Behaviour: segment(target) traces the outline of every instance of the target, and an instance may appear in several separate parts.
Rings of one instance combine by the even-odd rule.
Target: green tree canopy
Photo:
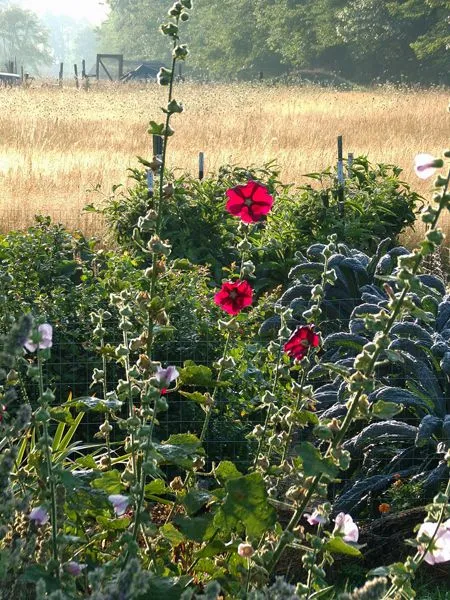
[[[36,14],[31,11],[22,9],[18,7],[13,6],[4,8],[0,8],[0,54],[3,62],[12,60],[16,60],[18,64],[22,64],[27,69],[37,69],[39,65],[50,64],[52,60],[49,48],[48,33],[40,21]]]

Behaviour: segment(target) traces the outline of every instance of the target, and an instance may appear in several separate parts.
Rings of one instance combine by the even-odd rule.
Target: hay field
[[[448,146],[449,116],[447,112],[448,94],[443,91],[406,91],[384,88],[367,91],[335,91],[316,88],[274,87],[255,85],[205,85],[183,84],[176,88],[175,97],[185,103],[186,112],[174,118],[173,124],[176,134],[170,141],[169,166],[196,173],[198,151],[205,151],[206,171],[213,171],[226,161],[242,165],[259,164],[275,158],[281,167],[282,181],[301,183],[303,174],[334,164],[336,156],[336,135],[343,134],[345,152],[368,155],[370,160],[397,164],[404,169],[404,177],[419,193],[428,194],[431,182],[420,183],[412,172],[412,159],[418,151],[438,153]],[[80,228],[88,233],[99,233],[102,227],[96,215],[82,213],[83,206],[89,202],[100,202],[114,183],[126,183],[126,168],[137,164],[135,155],[150,156],[151,142],[146,132],[149,119],[161,120],[160,106],[164,104],[166,90],[153,85],[133,87],[118,85],[92,87],[89,91],[40,87],[37,82],[31,89],[0,89],[0,227],[2,231],[28,225],[36,213],[49,214],[71,227]],[[98,183],[103,193],[91,193]]]

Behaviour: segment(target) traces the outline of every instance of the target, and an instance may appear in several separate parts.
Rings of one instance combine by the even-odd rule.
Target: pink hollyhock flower
[[[108,500],[110,501],[117,516],[122,516],[125,512],[128,506],[129,502],[129,497],[122,495],[118,494],[116,495],[109,495]]]
[[[431,539],[434,535],[436,533],[430,549],[425,555],[424,559],[428,564],[432,565],[445,562],[450,561],[450,519],[449,519],[438,527],[437,528],[437,523],[426,522],[421,525],[416,538],[419,540],[424,537]],[[419,545],[419,552],[424,553],[427,549],[428,544],[426,542]]]
[[[238,185],[226,191],[227,198],[226,209],[231,215],[238,216],[246,223],[254,223],[260,221],[262,216],[270,212],[273,204],[273,198],[269,193],[266,187],[258,182],[251,180],[245,185]]]
[[[68,561],[64,566],[65,571],[71,575],[75,577],[80,575],[82,572],[87,566],[86,564],[81,564],[77,562],[73,561]]]
[[[32,521],[37,525],[43,525],[47,523],[49,519],[49,516],[47,511],[41,506],[37,506],[39,507],[36,507],[31,510],[28,518]]]
[[[357,542],[359,537],[359,531],[357,526],[350,515],[342,512],[336,516],[335,521],[335,528],[333,533],[337,534],[343,537],[343,540],[347,542]]]
[[[158,365],[157,370],[155,377],[163,391],[170,385],[170,383],[174,381],[179,377],[179,373],[175,366],[169,366],[165,369],[159,366]]]
[[[214,295],[214,302],[229,314],[236,315],[244,308],[252,304],[252,298],[253,290],[247,281],[243,280],[223,282],[221,290]]]
[[[302,360],[307,354],[310,347],[315,347],[319,346],[320,338],[318,334],[314,332],[314,325],[308,325],[304,326],[301,326],[296,329],[284,346],[284,351],[290,356],[298,360]]]
[[[238,549],[237,551],[240,556],[244,558],[249,558],[254,554],[254,550],[251,544],[249,543],[242,543],[238,545]]]
[[[38,326],[37,332],[39,336],[39,342],[37,343],[34,336],[30,338],[24,343],[24,347],[30,352],[34,352],[38,349],[47,349],[52,347],[52,326],[49,324],[43,324]]]
[[[324,515],[320,513],[316,510],[314,510],[312,514],[306,513],[304,515],[310,525],[327,524],[328,520]]]
[[[440,163],[436,164],[437,159],[431,154],[423,153],[416,155],[414,162],[414,169],[417,176],[422,179],[426,179],[430,177],[435,173],[436,169],[439,164]]]

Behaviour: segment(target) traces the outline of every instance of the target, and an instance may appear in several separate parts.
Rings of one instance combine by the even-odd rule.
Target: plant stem
[[[57,512],[55,486],[49,434],[48,429],[48,420],[46,419],[42,422],[43,430],[43,439],[45,450],[45,457],[47,465],[47,476],[49,485],[50,499],[50,515],[52,534],[52,550],[53,558],[56,563],[59,563],[58,556],[58,550],[57,535],[58,531],[57,520]],[[43,409],[47,410],[47,403],[42,400],[44,395],[43,372],[43,363],[38,349],[39,390],[40,396],[40,402]],[[54,574],[58,580],[59,578],[59,571],[57,567]]]

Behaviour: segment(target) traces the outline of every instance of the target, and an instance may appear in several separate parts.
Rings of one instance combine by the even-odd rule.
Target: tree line
[[[189,60],[189,66],[194,74],[215,78],[253,78],[261,71],[270,75],[305,69],[331,71],[356,82],[395,81],[449,84],[450,63],[449,0],[197,0],[187,30],[188,40],[192,55]],[[167,59],[164,39],[157,33],[171,3],[164,0],[108,0],[111,14],[100,30],[102,48],[123,52],[128,58]]]

